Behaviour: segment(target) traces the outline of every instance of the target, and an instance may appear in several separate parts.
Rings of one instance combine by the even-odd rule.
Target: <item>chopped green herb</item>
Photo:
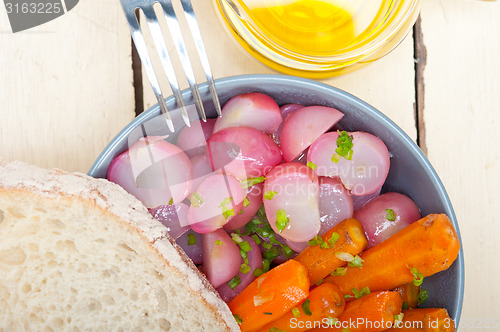
[[[333,247],[336,243],[340,237],[339,233],[333,232],[330,238],[325,242],[322,237],[318,235],[316,236],[312,239],[308,241],[308,245],[312,246],[319,245],[321,249],[328,249]]]
[[[416,286],[420,286],[423,282],[423,278],[424,280],[423,274],[418,272],[418,271],[414,266],[410,271],[412,274],[414,278],[413,279],[413,284]]]
[[[234,277],[227,283],[231,288],[232,289],[236,288],[241,282],[241,280],[239,276],[240,275],[235,275],[235,277]]]
[[[227,219],[231,216],[234,216],[235,215],[235,211],[233,209],[229,209],[225,211],[223,211],[223,215],[225,219]]]
[[[419,304],[421,304],[425,302],[428,298],[428,290],[421,288],[418,294],[418,299],[417,299]]]
[[[262,177],[250,178],[245,180],[241,182],[243,189],[247,189],[247,188],[252,186],[256,184],[264,182],[266,180],[265,177],[261,176]]]
[[[408,302],[403,302],[402,309],[405,310],[409,309],[409,307]]]
[[[278,257],[279,257],[279,250],[275,247],[273,247],[273,248],[264,252],[264,256],[266,259],[273,260]]]
[[[235,233],[231,233],[232,240],[237,244],[241,243],[242,241],[243,243],[243,239],[239,235]]]
[[[349,262],[353,260],[354,260],[354,256],[349,253],[345,252],[337,252],[335,255],[337,258],[343,261]]]
[[[356,288],[354,288],[351,290],[354,295],[356,299],[360,298],[371,293],[369,288],[367,287],[365,287],[360,290],[359,290]]]
[[[247,242],[249,241],[243,241],[239,243],[240,248],[245,252],[248,252],[252,250],[251,245]]]
[[[328,243],[331,249],[332,246],[333,247],[340,238],[340,236],[337,232],[333,232],[330,238],[329,240],[328,238]]]
[[[290,258],[291,257],[294,255],[294,251],[288,246],[286,245],[282,247],[282,250],[286,257]]]
[[[350,332],[350,330],[346,328],[342,328],[342,332]]]
[[[197,207],[204,203],[204,202],[201,196],[196,192],[194,192],[190,197],[189,199],[191,203],[192,206]]]
[[[269,191],[265,192],[263,197],[265,198],[263,199],[272,200],[278,193],[276,191]]]
[[[302,305],[302,309],[305,315],[310,316],[312,315],[312,313],[309,307],[310,301],[310,299],[306,299],[303,303]]]
[[[328,325],[332,327],[334,327],[338,321],[338,318],[334,317],[327,316],[329,317],[327,317],[328,321]]]
[[[330,273],[333,276],[342,276],[346,275],[347,268],[345,267],[340,267],[336,269]]]
[[[396,220],[396,216],[395,212],[391,209],[385,209],[386,213],[386,219],[389,221],[394,221]]]
[[[173,197],[169,200],[168,205],[173,205]]]
[[[240,315],[237,314],[233,314],[234,317],[237,323],[240,325],[243,323],[243,320]]]
[[[356,255],[352,260],[348,262],[348,266],[351,267],[362,267],[364,261],[360,256]]]
[[[306,165],[313,170],[314,170],[318,167],[317,166],[314,162],[310,161],[308,161]]]
[[[232,203],[230,202],[234,199],[231,197],[227,197],[229,198],[226,198],[223,200],[219,206],[219,207],[224,208],[227,204]]]
[[[277,220],[276,221],[276,226],[278,230],[279,233],[283,233],[282,232],[286,227],[288,224],[290,220],[287,216],[286,213],[287,212],[283,209],[280,209],[276,211]]]
[[[252,273],[253,276],[258,277],[264,273],[264,271],[262,269],[258,268],[256,268]]]
[[[345,294],[344,297],[346,299],[352,298],[353,296],[349,294]]]
[[[251,222],[256,225],[259,225],[264,223],[259,219],[252,219]]]
[[[315,285],[318,286],[322,284],[324,280],[322,279],[318,279],[320,280],[316,281]]]
[[[273,247],[272,244],[265,242],[263,242],[262,245],[264,248],[269,250],[270,249]]]
[[[294,317],[296,318],[300,317],[300,310],[296,307],[294,307],[291,311]]]
[[[400,326],[404,316],[404,313],[401,312],[400,314],[396,315],[394,315],[394,321],[393,326],[397,328],[402,327]]]
[[[321,245],[323,242],[323,240],[321,236],[318,235],[316,236],[312,239],[308,241],[308,245],[310,246]]]
[[[282,331],[275,327],[271,327],[270,330],[270,332],[285,332],[283,331]]]
[[[243,207],[246,207],[250,205],[251,204],[250,200],[246,197],[245,196],[243,203]]]
[[[251,269],[249,265],[245,263],[241,264],[239,271],[242,273],[247,274]]]
[[[196,245],[197,241],[195,235],[191,233],[189,233],[188,236],[188,243],[187,243],[189,246],[194,245]]]
[[[258,245],[260,245],[262,241],[258,236],[258,235],[255,234],[250,237],[255,241],[255,243]]]
[[[336,155],[340,156],[337,161],[340,160],[340,157],[344,157],[345,159],[350,160],[352,159],[353,149],[352,151],[353,143],[353,136],[348,134],[346,131],[341,131],[343,132],[338,131],[339,136],[336,141],[337,147],[335,151]]]
[[[271,315],[274,313],[270,312],[263,312],[263,314],[267,315]]]
[[[263,259],[263,267],[262,269],[264,273],[269,271],[270,267],[271,260],[267,259]]]
[[[215,241],[215,244],[218,245],[222,245],[223,243],[223,241],[219,239]]]

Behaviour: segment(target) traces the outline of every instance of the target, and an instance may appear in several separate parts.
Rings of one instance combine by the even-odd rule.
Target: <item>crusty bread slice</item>
[[[151,217],[146,208],[136,199],[118,186],[105,180],[92,178],[84,174],[42,169],[19,162],[5,163],[0,162],[0,331],[169,331],[239,331],[238,326],[229,309],[206,279],[168,235],[165,227]]]

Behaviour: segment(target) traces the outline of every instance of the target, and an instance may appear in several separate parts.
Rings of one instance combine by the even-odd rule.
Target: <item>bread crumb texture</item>
[[[27,331],[239,331],[238,327],[229,309],[205,278],[169,238],[164,227],[150,216],[145,207],[119,187],[105,180],[91,178],[83,174],[68,173],[57,170],[48,171],[19,162],[0,163],[0,332]]]

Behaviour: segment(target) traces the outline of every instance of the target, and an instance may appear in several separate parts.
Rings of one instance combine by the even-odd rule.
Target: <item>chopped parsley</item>
[[[241,183],[241,184],[244,190],[256,184],[264,182],[266,179],[265,177],[261,176],[262,177],[251,178],[244,180]]]
[[[318,167],[317,166],[314,162],[310,161],[308,161],[306,165],[313,170],[314,170]]]
[[[348,160],[352,160],[353,150],[352,151],[353,143],[353,136],[348,134],[346,131],[337,131],[339,135],[336,141],[336,142],[337,147],[331,159],[332,162],[337,163],[343,157]]]
[[[310,304],[310,299],[306,299],[303,303],[302,305],[302,309],[305,315],[310,316],[312,315],[312,313],[309,306]]]
[[[243,203],[243,207],[246,207],[250,205],[251,204],[250,200],[246,197],[245,196]]]
[[[336,269],[330,273],[333,276],[342,276],[346,275],[347,269],[346,267],[340,267]]]
[[[300,310],[296,307],[294,307],[291,311],[294,317],[296,318],[300,317]]]
[[[265,198],[263,199],[272,200],[278,193],[276,191],[269,191],[265,192],[263,197]]]
[[[420,286],[423,282],[423,278],[424,280],[423,274],[419,272],[418,271],[415,267],[414,267],[410,269],[411,274],[412,272],[413,278],[413,284],[416,286]]]
[[[348,266],[351,267],[362,267],[364,261],[360,256],[356,255],[352,260],[348,262]]]
[[[395,212],[391,209],[385,209],[386,213],[386,219],[389,221],[394,221],[396,220],[396,216]]]
[[[241,282],[239,275],[236,275],[227,283],[230,287],[232,289],[236,288]]]
[[[194,245],[196,245],[197,241],[195,235],[191,233],[190,233],[186,236],[188,236],[188,243],[187,243],[189,246]]]
[[[425,302],[428,298],[428,292],[427,290],[422,288],[420,291],[419,291],[417,300],[419,304],[421,304]]]
[[[240,325],[243,323],[243,320],[240,315],[237,314],[233,314],[234,317],[237,323]]]
[[[279,233],[282,233],[290,221],[291,220],[287,217],[286,212],[284,209],[280,209],[276,211],[276,216],[277,218],[276,223],[276,227]]]
[[[367,287],[365,287],[360,290],[359,290],[356,288],[354,288],[351,290],[354,295],[356,299],[358,299],[362,297],[371,293],[369,288]]]
[[[223,244],[223,241],[219,239],[215,241],[215,245],[219,245],[219,246]]]
[[[190,197],[189,199],[191,203],[192,206],[197,207],[204,203],[204,202],[201,196],[196,192],[194,192]]]

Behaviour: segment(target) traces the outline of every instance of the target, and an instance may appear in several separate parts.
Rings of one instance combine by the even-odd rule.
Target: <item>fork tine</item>
[[[199,114],[203,121],[206,121],[206,116],[203,105],[189,57],[184,39],[171,0],[159,0],[164,12],[168,27],[176,49],[178,54],[191,91]]]
[[[135,11],[130,9],[129,4],[127,4],[127,0],[121,0],[122,7],[125,13],[136,49],[140,57],[153,90],[160,107],[161,112],[165,115],[166,122],[168,127],[171,132],[175,132],[173,122],[166,106],[164,98],[158,81],[153,68],[147,49],[145,41],[140,30],[139,24],[135,15]]]
[[[218,116],[221,116],[221,108],[217,92],[215,86],[206,51],[204,45],[200,30],[194,11],[191,0],[181,0],[181,2],[187,21],[190,30],[194,40],[203,69],[205,73],[214,105]]]
[[[184,101],[181,95],[179,86],[175,72],[168,51],[164,38],[153,7],[151,6],[147,7],[145,6],[141,8],[146,18],[147,24],[150,31],[164,70],[172,90],[177,106],[180,110],[184,121],[189,128],[190,126],[190,122]]]

